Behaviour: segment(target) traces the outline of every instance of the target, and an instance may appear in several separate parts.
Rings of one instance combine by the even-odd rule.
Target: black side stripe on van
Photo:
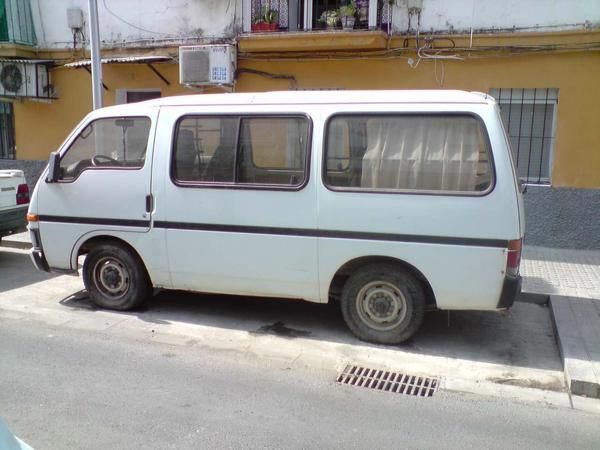
[[[85,224],[98,225],[117,226],[144,227],[150,227],[150,220],[140,220],[118,219],[96,218],[77,217],[48,215],[39,215],[39,222],[69,223],[76,224]]]
[[[507,248],[508,240],[494,239],[470,238],[396,234],[330,230],[271,227],[231,225],[154,221],[154,228],[201,231],[210,231],[230,233],[242,233],[276,235],[310,237],[387,241],[455,245]]]
[[[199,231],[209,231],[229,233],[241,233],[270,235],[348,239],[436,244],[472,246],[502,248],[507,248],[508,240],[494,239],[472,238],[398,234],[314,229],[292,228],[252,226],[193,223],[161,221],[154,221],[154,228]],[[150,227],[150,221],[144,220],[136,220],[93,218],[45,215],[40,215],[38,219],[42,222],[69,223],[115,226]]]

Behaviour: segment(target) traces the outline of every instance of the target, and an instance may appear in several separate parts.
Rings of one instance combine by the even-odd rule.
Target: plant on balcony
[[[320,17],[320,21],[325,24],[328,28],[334,28],[337,26],[339,19],[339,14],[337,10],[327,10],[322,13]]]
[[[338,11],[340,18],[341,23],[344,30],[350,30],[354,28],[356,17],[357,10],[356,3],[352,1],[346,5],[340,7]]]
[[[277,31],[279,28],[279,14],[278,10],[272,9],[267,5],[264,5],[262,9],[261,16],[255,19],[254,23],[252,25],[251,29],[253,32],[268,31]]]
[[[357,16],[358,21],[362,24],[367,24],[368,22],[368,14],[369,0],[356,0]]]

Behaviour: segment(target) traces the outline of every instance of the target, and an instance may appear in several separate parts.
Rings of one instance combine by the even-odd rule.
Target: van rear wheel
[[[425,306],[425,293],[419,281],[411,274],[399,267],[392,264],[372,264],[359,269],[350,276],[346,282],[341,296],[341,308],[344,319],[349,328],[359,339],[369,342],[381,344],[398,344],[408,339],[414,335],[422,323]]]
[[[150,292],[150,281],[144,266],[137,254],[117,244],[111,243],[105,243],[94,247],[86,257],[83,267],[83,278],[85,286],[93,303],[102,308],[118,310],[128,310],[140,305],[148,296]]]

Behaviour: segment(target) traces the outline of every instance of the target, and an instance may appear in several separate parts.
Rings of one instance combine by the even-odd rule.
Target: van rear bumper
[[[50,269],[46,259],[41,248],[35,247],[30,250],[30,257],[34,265],[38,270],[46,272],[50,272]]]
[[[517,297],[521,293],[521,289],[522,279],[520,275],[515,276],[508,276],[505,278],[501,294],[500,299],[497,306],[498,309],[506,309],[511,307]]]

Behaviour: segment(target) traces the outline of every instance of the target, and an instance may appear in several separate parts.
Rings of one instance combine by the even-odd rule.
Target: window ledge
[[[335,31],[317,30],[316,31],[284,32],[247,33],[239,36],[238,41],[239,51],[244,53],[273,52],[299,52],[322,51],[367,50],[381,50],[386,48],[388,35],[380,30]]]
[[[0,58],[12,57],[21,58],[37,58],[37,51],[36,47],[27,45],[8,42],[0,42]]]

